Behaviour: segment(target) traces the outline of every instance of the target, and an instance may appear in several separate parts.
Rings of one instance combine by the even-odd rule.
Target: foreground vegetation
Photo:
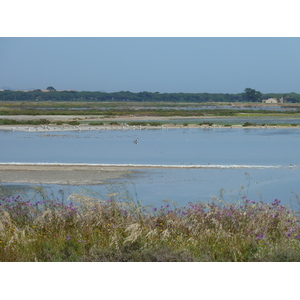
[[[265,261],[300,261],[300,230],[298,213],[281,205],[279,200],[275,200],[271,203],[255,202],[245,198],[240,203],[230,204],[222,202],[214,203],[189,203],[188,207],[176,208],[167,203],[159,207],[148,208],[133,202],[117,203],[112,194],[104,200],[73,194],[67,203],[58,200],[26,201],[19,196],[15,197],[5,196],[0,199],[0,261],[82,261],[86,262],[107,261],[121,262],[130,261],[198,261],[217,262],[228,261],[232,262]]]

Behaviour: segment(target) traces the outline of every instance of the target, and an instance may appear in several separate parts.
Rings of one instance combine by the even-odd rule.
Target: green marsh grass
[[[44,125],[52,123],[47,119],[29,120],[23,120],[19,121],[11,119],[0,119],[0,125],[36,125]]]
[[[0,261],[60,261],[64,262],[71,261],[91,262],[104,261],[120,262],[135,261],[171,261],[240,262],[263,261],[300,261],[300,230],[298,213],[284,206],[276,199],[271,203],[256,202],[244,197],[234,205],[221,201],[213,201],[213,203],[190,203],[186,206],[179,208],[168,202],[164,202],[160,207],[146,207],[128,197],[122,202],[117,202],[115,192],[102,197],[81,195],[74,193],[65,201],[45,196],[43,201],[24,200],[19,196],[5,196],[0,199]]]

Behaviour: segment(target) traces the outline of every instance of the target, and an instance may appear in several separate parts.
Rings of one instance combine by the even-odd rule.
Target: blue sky
[[[248,86],[264,93],[272,92],[276,93],[295,92],[300,93],[300,38],[276,37],[164,37],[47,37],[1,37],[0,42],[0,88],[21,89],[44,89],[50,85],[59,90],[68,89],[111,92],[124,91],[138,92],[145,91],[153,92],[228,93],[240,93]]]

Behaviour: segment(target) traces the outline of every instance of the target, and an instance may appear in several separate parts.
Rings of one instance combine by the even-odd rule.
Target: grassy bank
[[[214,116],[218,117],[223,116],[247,116],[251,117],[262,116],[299,116],[300,105],[285,104],[281,107],[292,108],[296,108],[296,111],[287,111],[269,110],[268,105],[264,106],[260,103],[255,104],[254,110],[249,103],[243,103],[233,106],[232,103],[175,103],[132,102],[128,103],[124,102],[33,102],[10,102],[0,101],[0,115],[8,116],[29,115],[35,116],[46,115],[52,116],[55,115],[62,116],[75,115],[86,116],[97,115],[105,117],[112,117],[132,115],[133,116],[148,116],[169,117],[180,116],[189,117]],[[240,106],[239,110],[234,109],[234,106]],[[194,109],[185,109],[189,107]],[[260,109],[256,110],[259,105]]]
[[[56,200],[26,201],[19,197],[0,197],[0,261],[161,261],[206,261],[211,262],[234,261],[242,262],[255,261],[300,261],[300,230],[298,213],[281,205],[277,199],[270,204],[242,199],[241,203],[229,204],[222,202],[213,204],[201,203],[190,203],[187,207],[177,208],[166,203],[160,207],[149,208],[130,202],[117,203],[112,194],[103,200],[73,194],[68,205]]]
[[[300,125],[296,123],[277,123],[267,124],[264,122],[257,123],[249,122],[253,120],[250,118],[248,122],[236,122],[234,123],[226,122],[222,119],[218,122],[208,122],[210,121],[198,122],[195,121],[179,123],[173,120],[149,121],[128,121],[125,123],[129,126],[137,126],[146,127],[150,126],[155,127],[164,125],[168,126],[214,126],[218,126],[231,127],[235,125],[241,125],[244,127],[258,127],[258,128],[263,126],[268,127],[273,127],[277,126],[284,127],[296,127]],[[57,126],[65,125],[76,126],[81,124],[91,126],[120,126],[121,129],[124,124],[124,121],[105,121],[86,120],[78,118],[73,118],[76,120],[54,120],[44,119],[26,120],[4,119],[0,118],[0,125],[13,126],[20,126],[24,125],[31,126],[37,126],[50,125]]]
[[[0,115],[7,116],[19,116],[23,115],[38,116],[42,116],[46,115],[53,116],[55,115],[60,116],[68,116],[72,115],[85,116],[94,116],[94,115],[106,117],[120,117],[124,116],[147,117],[204,117],[208,116],[213,117],[265,117],[299,117],[299,111],[278,112],[263,110],[258,110],[254,112],[247,110],[219,109],[201,109],[189,110],[167,109],[112,109],[114,108],[109,109],[93,108],[85,110],[65,109],[43,109],[43,110],[31,108],[32,109],[17,109],[7,108],[5,109],[0,109]]]

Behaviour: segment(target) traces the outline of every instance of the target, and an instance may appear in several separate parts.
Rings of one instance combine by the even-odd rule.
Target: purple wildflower
[[[275,199],[272,204],[274,206],[278,206],[281,201],[280,201],[277,199]]]
[[[70,240],[70,235],[67,235],[66,238],[66,240]]]
[[[263,239],[263,234],[258,234],[255,239],[258,240]]]

